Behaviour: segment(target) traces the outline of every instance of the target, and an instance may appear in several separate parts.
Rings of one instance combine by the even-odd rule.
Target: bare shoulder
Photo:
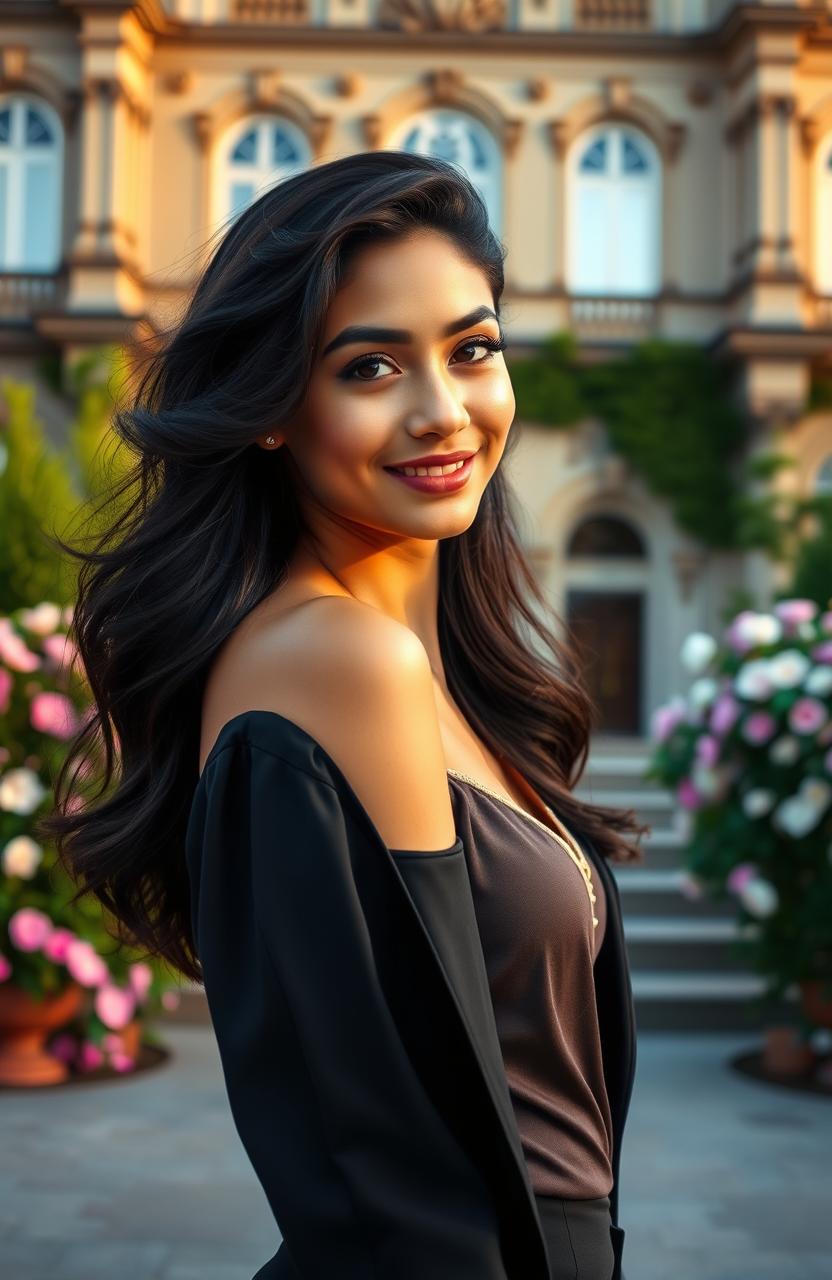
[[[204,705],[201,762],[206,757],[223,723],[248,709],[273,710],[298,724],[321,744],[342,771],[388,847],[428,851],[448,848],[455,839],[454,821],[429,658],[420,640],[410,629],[373,608],[349,597],[317,596],[251,630],[224,654],[213,670]]]

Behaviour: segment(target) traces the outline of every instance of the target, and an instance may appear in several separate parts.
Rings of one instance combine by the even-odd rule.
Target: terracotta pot
[[[84,987],[72,982],[61,992],[38,1001],[10,981],[0,985],[0,1084],[16,1086],[35,1086],[59,1083],[65,1080],[69,1072],[68,1066],[46,1051],[45,1040],[56,1029],[70,1021],[78,1011],[84,995]]]
[[[811,1046],[802,1042],[799,1038],[796,1029],[790,1026],[774,1026],[766,1029],[764,1037],[763,1064],[768,1072],[778,1075],[803,1075],[812,1069],[815,1056]]]
[[[822,990],[826,984],[822,978],[813,980],[804,980],[799,983],[803,1011],[808,1021],[817,1026],[828,1028],[832,1029],[832,994],[824,995]]]

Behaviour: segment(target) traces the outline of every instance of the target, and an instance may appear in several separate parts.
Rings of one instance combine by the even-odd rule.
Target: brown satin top
[[[592,876],[598,927],[592,928],[592,907],[582,873],[543,822],[472,781],[448,774],[457,831],[463,842],[508,1085],[534,1193],[572,1199],[603,1197],[612,1190],[612,1122],[605,1088],[592,966],[602,943],[606,925],[606,898],[597,871]]]

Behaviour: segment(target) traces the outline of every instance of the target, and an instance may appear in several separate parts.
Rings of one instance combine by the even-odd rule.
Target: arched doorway
[[[593,729],[604,733],[636,735],[643,733],[644,656],[646,580],[642,585],[639,569],[646,569],[647,551],[640,533],[628,520],[613,514],[595,514],[580,520],[566,543],[567,578],[566,619],[569,632],[580,656],[588,689],[597,709]],[[631,568],[617,584],[618,567]],[[634,582],[632,568],[638,570]]]

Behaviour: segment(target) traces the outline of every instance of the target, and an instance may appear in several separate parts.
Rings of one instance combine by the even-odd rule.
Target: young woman
[[[635,1070],[635,1026],[617,890],[607,861],[641,856],[623,837],[640,831],[632,813],[599,809],[572,794],[587,757],[591,707],[570,652],[541,619],[546,607],[520,546],[503,466],[515,409],[500,313],[504,255],[477,192],[453,164],[384,150],[341,158],[278,183],[233,222],[116,428],[138,453],[139,496],[84,566],[73,625],[98,712],[74,745],[76,756],[100,733],[110,769],[118,751],[119,783],[101,804],[52,818],[66,865],[138,942],[205,987],[236,1125],[282,1230],[283,1244],[257,1276],[336,1280],[607,1280],[620,1276],[623,1229],[617,1224],[619,1151]]]

